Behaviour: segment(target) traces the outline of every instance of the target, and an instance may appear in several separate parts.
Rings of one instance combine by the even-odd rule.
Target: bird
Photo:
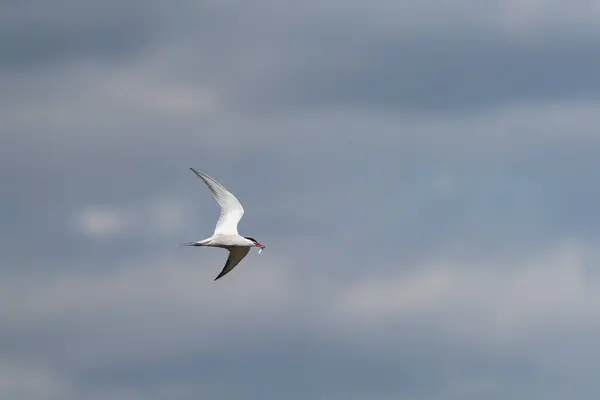
[[[221,213],[216,225],[213,235],[209,238],[203,240],[185,243],[184,246],[206,246],[223,248],[229,250],[229,255],[225,264],[221,272],[214,280],[215,281],[223,277],[236,267],[244,258],[249,252],[252,247],[258,248],[258,255],[266,247],[251,237],[239,235],[237,227],[239,222],[244,214],[244,209],[236,197],[223,186],[214,179],[206,174],[198,171],[194,168],[190,168],[207,186],[221,209]]]

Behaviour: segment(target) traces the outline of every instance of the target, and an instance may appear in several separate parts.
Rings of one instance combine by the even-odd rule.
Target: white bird
[[[236,197],[214,179],[207,175],[192,168],[190,168],[197,176],[201,178],[208,187],[212,193],[213,197],[221,207],[221,212],[215,228],[214,233],[210,238],[200,241],[185,243],[186,246],[205,246],[225,248],[229,251],[229,256],[221,272],[215,279],[215,281],[227,274],[246,256],[252,247],[258,247],[258,254],[266,247],[250,237],[244,237],[239,235],[237,226],[244,213],[244,209]]]

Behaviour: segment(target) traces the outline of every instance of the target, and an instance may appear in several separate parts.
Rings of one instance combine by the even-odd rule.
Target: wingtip
[[[220,279],[224,276],[228,274],[227,273],[230,271],[224,272],[226,271],[221,271],[218,276],[213,280],[216,281]]]
[[[206,174],[200,172],[194,168],[190,167],[189,169],[196,175],[201,178],[204,179]]]

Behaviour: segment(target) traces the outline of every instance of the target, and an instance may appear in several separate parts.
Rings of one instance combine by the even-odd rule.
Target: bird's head
[[[253,246],[257,247],[259,253],[266,247],[260,243],[253,238],[249,237],[245,237],[245,239],[250,240],[248,241],[252,242]]]

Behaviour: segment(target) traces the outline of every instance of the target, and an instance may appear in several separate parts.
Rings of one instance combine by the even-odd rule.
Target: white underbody
[[[223,234],[216,234],[211,237],[207,239],[201,241],[195,242],[199,245],[204,246],[225,248],[234,247],[254,247],[255,243],[239,235]]]

